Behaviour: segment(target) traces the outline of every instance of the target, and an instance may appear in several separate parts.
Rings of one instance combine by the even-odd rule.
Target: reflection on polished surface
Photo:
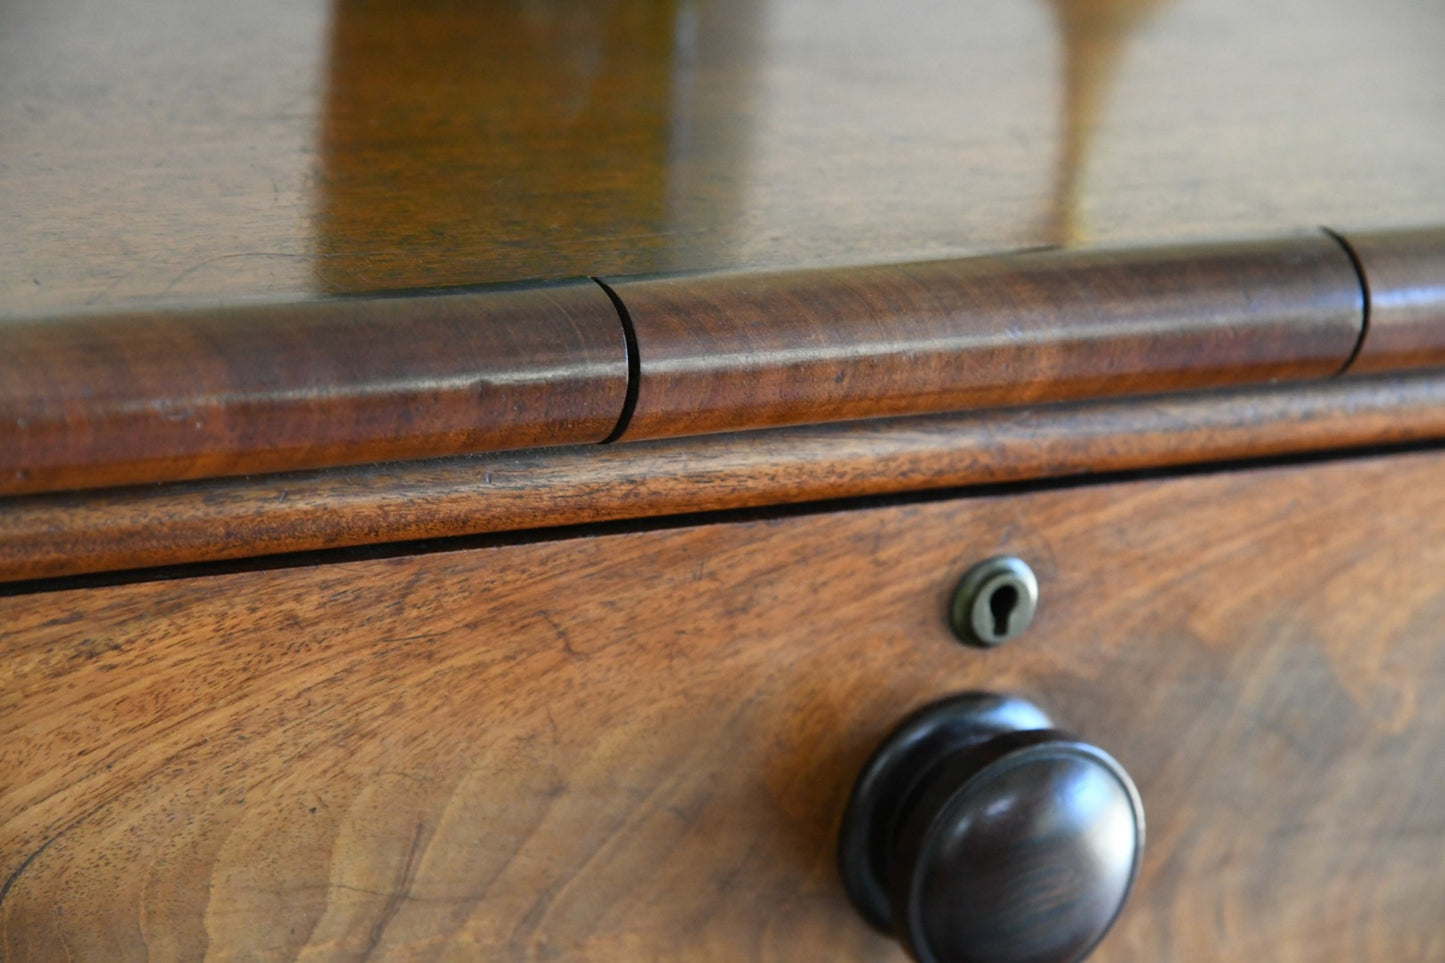
[[[1406,1],[1290,0],[1266,9],[1245,0],[996,0],[964,5],[915,1],[905,9],[850,0],[569,4],[556,0],[287,2],[16,0],[0,12],[0,314],[30,315],[141,303],[276,298],[564,276],[885,261],[1072,241],[1184,239],[1328,225],[1445,222],[1445,66],[1445,8]]]
[[[1087,147],[1128,40],[1150,13],[1167,0],[1051,0],[1058,22],[1064,58],[1063,81],[1063,128],[1059,150],[1055,194],[1055,236],[1060,243],[1072,243],[1088,238],[1079,211],[1081,181],[1087,158]]]
[[[652,266],[666,240],[666,185],[675,8],[671,4],[632,0],[596,5],[532,0],[470,4],[419,5],[409,0],[337,0],[334,10],[317,198],[317,281],[325,291],[462,282],[480,278],[586,275],[599,257],[598,239],[633,269]]]

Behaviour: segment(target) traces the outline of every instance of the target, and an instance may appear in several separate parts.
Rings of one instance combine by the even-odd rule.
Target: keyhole
[[[965,643],[992,648],[1014,639],[1029,627],[1034,617],[1038,596],[1038,583],[1032,571],[1024,561],[1012,556],[996,556],[977,563],[967,571],[955,590],[949,610],[949,621],[955,635]]]
[[[1001,639],[1009,634],[1011,616],[1018,602],[1019,594],[1018,589],[1010,584],[1005,584],[996,589],[990,597],[988,603],[993,622],[993,634]]]

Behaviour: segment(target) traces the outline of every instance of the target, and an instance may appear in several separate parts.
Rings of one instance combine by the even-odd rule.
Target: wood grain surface
[[[601,288],[586,279],[568,284],[398,298],[365,298],[135,315],[86,316],[0,324],[0,494],[138,483],[603,440],[616,426],[629,385],[626,346],[616,311]]]
[[[0,509],[0,582],[579,524],[1175,466],[1421,442],[1445,438],[1445,377],[1421,372],[1409,377],[1346,379],[1324,383],[772,430],[611,446],[541,450],[269,476],[12,498]]]
[[[1355,270],[1335,239],[1314,233],[1286,239],[1199,246],[1037,251],[1008,256],[842,269],[608,281],[630,318],[638,351],[637,400],[622,439],[641,439],[770,426],[1282,380],[1326,377],[1343,370],[1362,334],[1363,297]]]
[[[416,3],[405,0],[191,0],[9,0],[0,18],[0,315],[34,317],[155,304],[294,297],[526,279],[922,259],[1062,243],[1237,237],[1328,224],[1341,228],[1445,222],[1445,102],[1440,97],[1445,8],[1412,0],[1152,0],[991,0],[962,4],[756,0],[660,5],[644,0],[595,5]]]
[[[1368,298],[1368,330],[1357,357],[1348,369],[1353,373],[1445,366],[1445,227],[1395,231],[1355,232],[1343,239],[1357,260]]]
[[[1366,353],[1372,367],[1430,368],[1445,327],[1432,293],[1445,276],[1441,231],[1376,232],[1363,237],[1381,273],[1374,353],[1359,350],[1367,329],[1366,286],[1358,252],[1321,230],[1288,238],[1177,246],[1063,248],[956,260],[801,271],[672,276],[604,282],[579,281],[379,297],[0,323],[0,495],[320,468],[591,441],[625,441],[800,424],[1314,379],[1337,375]]]
[[[900,954],[853,915],[834,873],[834,832],[854,774],[875,743],[905,712],[943,694],[978,687],[1030,695],[1121,761],[1139,783],[1151,827],[1141,882],[1099,961],[1422,960],[1445,956],[1445,659],[1437,631],[1445,611],[1445,459],[1430,454],[1049,491],[0,599],[0,950],[7,960],[256,959],[897,959]],[[944,624],[947,595],[969,564],[1000,551],[1029,559],[1042,582],[1039,618],[1026,636],[992,652],[959,647]]]
[[[533,3],[415,5],[401,0],[185,5],[163,0],[53,4],[22,0],[0,12],[0,311],[0,493],[16,493],[312,468],[601,439],[619,412],[617,331],[609,328],[575,354],[571,320],[541,317],[520,335],[407,322],[374,338],[317,321],[363,310],[348,295],[426,290],[444,313],[448,286],[584,275],[675,278],[618,285],[636,304],[642,370],[630,438],[1315,376],[1337,370],[1351,354],[1344,263],[1335,253],[1261,254],[1247,269],[1220,252],[1173,275],[1097,261],[1083,278],[1047,268],[1055,254],[1022,256],[1006,278],[975,276],[980,265],[946,256],[1126,238],[1155,253],[1181,241],[1332,226],[1381,251],[1398,239],[1354,227],[1445,222],[1438,50],[1445,17],[1401,0],[1363,10],[1342,0],[1259,8],[1242,0],[991,0],[962,9],[924,4],[885,13],[857,1],[777,0],[659,6],[638,0],[564,10]],[[1370,372],[1440,363],[1421,291],[1434,282],[1434,260],[1393,246],[1372,256],[1382,295],[1394,291],[1359,365]]]

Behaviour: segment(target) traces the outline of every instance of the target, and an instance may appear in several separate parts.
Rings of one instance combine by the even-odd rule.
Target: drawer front
[[[7,959],[484,959],[896,959],[901,951],[855,916],[836,876],[834,842],[851,783],[873,746],[909,710],[951,692],[984,689],[1025,694],[1119,759],[1137,781],[1149,817],[1149,845],[1135,894],[1097,960],[1445,959],[1445,497],[1445,457],[1427,454],[912,503],[15,597],[0,600],[0,957]],[[1025,635],[995,650],[968,649],[953,640],[944,617],[951,591],[970,564],[1003,551],[1026,558],[1040,577],[1039,614]]]

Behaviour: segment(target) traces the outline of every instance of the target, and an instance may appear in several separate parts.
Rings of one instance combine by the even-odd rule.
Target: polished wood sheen
[[[1128,483],[48,594],[0,599],[0,952],[7,960],[217,958],[897,959],[849,906],[834,868],[835,831],[861,762],[905,713],[947,693],[979,688],[1025,693],[1112,753],[1135,778],[1150,817],[1150,837],[1137,892],[1097,956],[1100,961],[1421,960],[1445,956],[1445,654],[1437,632],[1445,605],[1445,460],[1432,454]],[[1030,632],[996,651],[960,648],[945,623],[946,600],[965,568],[999,551],[1027,558],[1040,576],[1041,604]]]
[[[640,439],[889,416],[1321,378],[1349,369],[1366,334],[1366,292],[1357,254],[1336,236],[1313,231],[1293,238],[1187,246],[1058,249],[970,259],[849,268],[541,284],[450,293],[53,319],[0,325],[0,495],[313,468],[578,442]],[[1445,275],[1437,231],[1368,235],[1416,280],[1410,290],[1369,294],[1412,311],[1384,308],[1376,339],[1413,331],[1419,357],[1406,347],[1392,355],[1403,369],[1430,366],[1431,303],[1417,294]]]
[[[1135,896],[1095,959],[1115,962],[1445,960],[1445,379],[1440,294],[1445,195],[1445,6],[1406,0],[900,0],[619,0],[599,5],[527,0],[5,0],[0,3],[0,491],[0,760],[0,960],[899,960],[897,950],[856,918],[837,875],[833,850],[849,787],[871,749],[912,709],[965,689],[1022,693],[1119,758],[1142,790],[1151,836]],[[975,562],[1003,552],[1028,559],[1042,584],[1036,621],[1022,637],[987,653],[959,646],[946,624],[950,593]],[[241,563],[138,573],[123,570],[217,560]]]
[[[637,2],[565,11],[529,4],[416,6],[399,0],[192,5],[180,13],[163,0],[56,5],[22,0],[0,12],[0,155],[0,345],[0,492],[17,493],[292,470],[600,439],[629,421],[627,439],[1318,376],[1338,371],[1354,353],[1363,319],[1359,285],[1327,240],[1302,238],[1298,260],[1267,244],[1189,248],[1197,238],[1406,223],[1445,223],[1439,151],[1445,116],[1431,90],[1445,18],[1393,0],[1367,11],[1338,0],[1287,9],[1176,0],[1059,0],[897,10],[785,0],[675,6]],[[447,286],[583,275],[609,276],[637,327],[639,379],[619,392],[617,319],[581,351],[548,307],[521,317],[526,336],[432,328],[411,319],[449,306]],[[1390,263],[1413,265],[1398,284],[1382,261],[1379,291],[1404,284],[1357,363],[1372,372],[1437,363],[1416,294],[1435,279],[1434,260],[1391,246]],[[398,311],[398,328],[378,338],[307,334],[314,320],[363,310],[348,296],[400,290],[431,292]],[[1065,244],[1069,252],[963,259],[957,256]],[[1144,264],[1087,245],[1133,241]],[[467,393],[483,351],[484,401]],[[1198,262],[1162,264],[1188,248]]]
[[[1368,298],[1368,331],[1350,371],[1356,373],[1445,366],[1445,226],[1411,230],[1354,232],[1343,238],[1357,260]]]
[[[10,499],[0,513],[0,582],[438,538],[934,489],[1205,464],[1245,459],[1425,442],[1445,438],[1445,377],[1422,372],[1410,377],[1352,379],[1315,384],[807,427],[590,448],[560,448],[391,465]]]
[[[1445,8],[1412,0],[982,0],[966,4],[754,0],[673,4],[628,0],[604,5],[327,0],[8,0],[0,14],[0,315],[35,317],[140,305],[304,297],[534,278],[867,263],[986,253],[1046,244],[1240,237],[1324,224],[1350,228],[1445,222],[1445,104],[1439,96]]]
[[[622,439],[641,439],[770,426],[1328,376],[1343,369],[1361,336],[1363,300],[1357,275],[1339,244],[1321,233],[1280,240],[1185,247],[1028,252],[1010,256],[898,265],[759,274],[610,281],[635,331],[639,368],[636,404]]]
[[[626,347],[615,309],[598,285],[585,280],[569,284],[404,298],[342,299],[326,302],[0,323],[0,494],[149,482],[603,440],[619,421],[628,387]]]

